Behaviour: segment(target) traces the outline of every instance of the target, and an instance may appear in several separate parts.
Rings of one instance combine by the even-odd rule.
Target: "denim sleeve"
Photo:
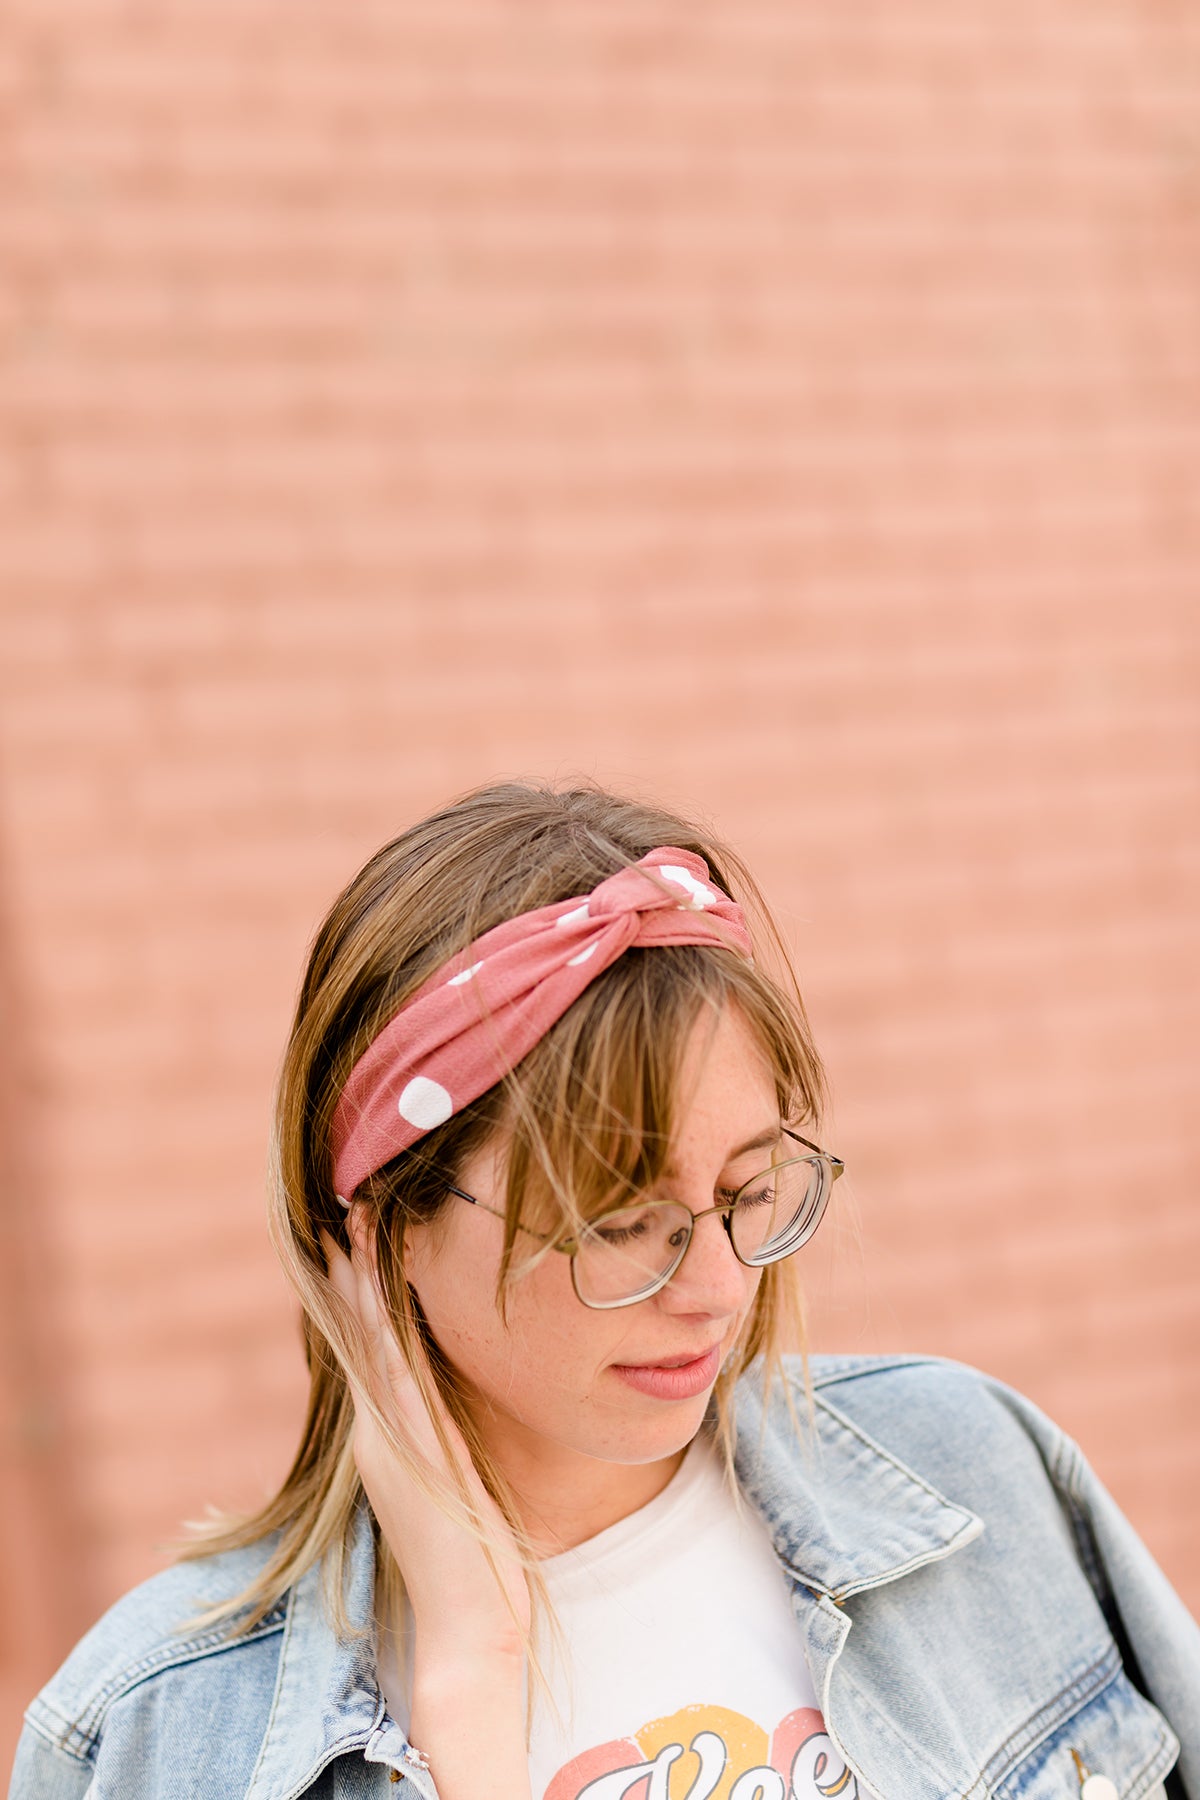
[[[81,1800],[91,1784],[93,1771],[89,1763],[48,1742],[27,1723],[19,1741],[7,1800]]]
[[[1190,1800],[1200,1800],[1200,1629],[1143,1543],[1075,1445],[1029,1401],[1005,1388],[1000,1393],[1036,1442],[1073,1523],[1080,1560],[1132,1663],[1129,1671],[1172,1726],[1181,1744],[1178,1771]]]

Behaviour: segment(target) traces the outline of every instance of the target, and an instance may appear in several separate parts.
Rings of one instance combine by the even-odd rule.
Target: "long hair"
[[[375,854],[335,902],[314,941],[281,1071],[275,1117],[270,1204],[273,1239],[303,1309],[310,1393],[299,1449],[278,1493],[252,1517],[219,1519],[183,1552],[192,1558],[277,1536],[253,1585],[208,1615],[251,1630],[314,1563],[323,1558],[324,1593],[336,1630],[348,1631],[343,1594],[347,1552],[363,1495],[352,1451],[353,1406],[345,1368],[365,1369],[366,1345],[327,1273],[320,1232],[347,1248],[346,1217],[332,1184],[330,1124],[341,1089],[359,1056],[433,971],[491,928],[519,914],[582,894],[655,848],[668,844],[703,857],[717,883],[747,908],[756,938],[754,964],[716,945],[630,949],[596,979],[509,1076],[361,1184],[354,1200],[368,1207],[380,1284],[399,1345],[426,1396],[435,1384],[487,1488],[523,1545],[517,1501],[474,1428],[451,1366],[433,1341],[404,1275],[405,1231],[436,1218],[460,1167],[503,1125],[507,1146],[507,1214],[497,1296],[499,1307],[524,1266],[516,1252],[518,1224],[563,1237],[584,1219],[656,1184],[670,1156],[681,1059],[701,1009],[736,1008],[765,1053],[786,1123],[818,1120],[824,1079],[782,943],[748,873],[725,846],[679,816],[596,789],[503,784],[478,789],[411,828]],[[765,1267],[742,1333],[717,1382],[714,1397],[720,1442],[730,1457],[732,1386],[757,1357],[771,1380],[783,1351],[802,1342],[794,1268],[786,1262]],[[397,1566],[376,1529],[381,1600],[390,1617],[403,1592]],[[477,1530],[464,1489],[449,1484],[439,1500]]]

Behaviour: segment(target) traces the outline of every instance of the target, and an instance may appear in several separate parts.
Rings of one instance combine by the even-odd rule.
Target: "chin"
[[[661,1416],[641,1430],[632,1427],[628,1421],[610,1433],[597,1434],[588,1445],[579,1445],[584,1453],[595,1460],[633,1467],[658,1462],[678,1454],[689,1446],[702,1427],[707,1405],[689,1401],[660,1408]]]

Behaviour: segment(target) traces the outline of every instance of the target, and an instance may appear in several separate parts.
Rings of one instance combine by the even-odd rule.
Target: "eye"
[[[650,1219],[648,1214],[627,1214],[606,1222],[602,1222],[588,1228],[585,1241],[604,1246],[622,1247],[647,1235],[650,1228]]]
[[[730,1191],[725,1197],[731,1202],[736,1200],[738,1212],[747,1212],[757,1207],[774,1205],[775,1191],[774,1183],[767,1177],[757,1183],[736,1193]]]

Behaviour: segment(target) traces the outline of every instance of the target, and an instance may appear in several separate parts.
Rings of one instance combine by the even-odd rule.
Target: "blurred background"
[[[1196,1209],[1200,732],[1200,18],[1180,0],[910,0],[905,6],[771,0],[465,0],[338,7],[325,0],[8,0],[1,53],[4,655],[0,672],[1,1336],[0,1750],[7,1765],[21,1707],[81,1631],[124,1587],[161,1566],[182,1518],[262,1499],[290,1461],[304,1393],[297,1321],[264,1232],[264,1166],[272,1084],[307,943],[326,904],[375,845],[453,793],[495,776],[588,777],[701,814],[739,845],[781,913],[833,1081],[826,1137],[853,1172],[806,1264],[814,1348],[923,1350],[976,1362],[1022,1387],[1075,1434],[1193,1607],[1200,1606],[1200,1217]]]

